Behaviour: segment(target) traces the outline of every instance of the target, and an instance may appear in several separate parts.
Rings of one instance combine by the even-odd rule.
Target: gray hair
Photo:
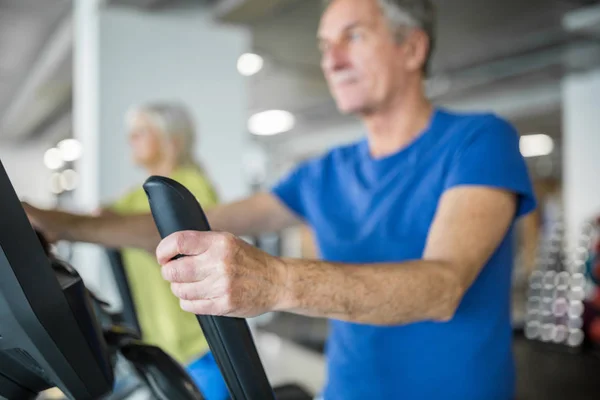
[[[128,112],[126,118],[127,125],[131,126],[135,117],[140,114],[147,116],[154,122],[164,136],[170,138],[178,138],[180,141],[180,153],[177,161],[179,165],[191,164],[195,165],[193,152],[196,133],[194,122],[187,108],[181,104],[163,102],[165,103],[152,103],[144,104],[132,107]]]
[[[430,66],[431,60],[436,41],[435,23],[436,15],[435,8],[431,0],[377,0],[380,7],[391,28],[395,33],[396,40],[400,42],[405,39],[406,28],[417,28],[423,30],[429,38],[429,48],[424,67],[424,72],[428,73]],[[324,5],[327,6],[336,0],[323,0]]]

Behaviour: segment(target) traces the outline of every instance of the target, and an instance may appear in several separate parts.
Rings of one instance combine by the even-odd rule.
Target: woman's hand
[[[30,222],[35,229],[39,230],[50,243],[53,243],[62,239],[67,239],[67,232],[69,228],[73,223],[74,219],[74,215],[60,211],[50,210],[43,210],[30,205],[27,203],[21,203],[24,209]]]

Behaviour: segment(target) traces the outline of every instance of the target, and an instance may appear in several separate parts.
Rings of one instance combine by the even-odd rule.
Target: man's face
[[[318,35],[322,58],[321,65],[330,90],[337,103],[339,110],[344,113],[368,114],[385,105],[392,95],[401,89],[406,79],[406,70],[403,62],[404,52],[403,46],[398,44],[376,0],[335,0],[322,16]]]

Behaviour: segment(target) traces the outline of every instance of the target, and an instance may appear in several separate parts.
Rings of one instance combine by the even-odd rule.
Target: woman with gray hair
[[[153,103],[134,107],[127,113],[126,120],[130,142],[133,153],[134,161],[151,173],[159,172],[170,172],[180,167],[199,167],[194,161],[193,153],[195,137],[195,130],[193,120],[185,107],[175,103]]]
[[[228,397],[228,391],[217,365],[199,328],[195,315],[182,311],[178,300],[171,291],[170,286],[162,277],[160,268],[154,255],[142,249],[127,248],[121,251],[144,342],[160,347],[185,366],[207,400],[221,400]],[[197,198],[204,208],[209,208],[219,203],[214,189],[193,154],[196,133],[193,121],[186,107],[175,103],[152,103],[134,107],[127,113],[126,122],[133,161],[150,175],[168,176],[186,186]],[[148,200],[140,184],[104,211],[120,215],[150,213]]]
[[[223,400],[228,398],[228,390],[206,341],[200,330],[195,315],[181,310],[178,298],[173,295],[169,283],[162,278],[161,269],[156,260],[153,248],[121,248],[123,263],[144,342],[161,348],[184,366],[207,400]],[[195,132],[193,121],[186,107],[175,103],[152,103],[134,107],[126,114],[126,127],[133,161],[149,175],[156,175],[169,177],[181,183],[193,193],[206,210],[218,204],[218,198],[212,185],[193,155]],[[116,223],[123,220],[123,229],[127,229],[125,220],[127,216],[150,213],[150,207],[141,183],[114,203],[100,210],[97,217],[108,216]],[[75,216],[65,213],[57,212],[70,218]],[[50,241],[58,239],[47,233]],[[25,204],[25,209],[33,209]],[[73,238],[62,238],[69,241]]]

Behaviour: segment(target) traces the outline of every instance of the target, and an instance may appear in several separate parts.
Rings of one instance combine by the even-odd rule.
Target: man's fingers
[[[167,281],[174,283],[190,283],[204,280],[210,273],[210,267],[202,259],[202,255],[197,256],[190,256],[171,261],[162,267],[161,271],[163,278]]]
[[[209,248],[211,240],[212,232],[184,231],[181,232],[177,232],[163,239],[156,250],[156,256],[160,265],[165,265],[177,255],[196,255],[204,253]]]
[[[223,301],[223,299],[204,299],[200,300],[180,300],[180,306],[182,310],[198,315],[228,316],[228,314],[230,311],[226,306],[226,301]]]
[[[196,284],[192,283],[171,283],[171,289],[174,295],[178,298],[182,300],[187,300],[191,301],[200,300],[206,300],[207,294],[207,289],[201,285]]]

